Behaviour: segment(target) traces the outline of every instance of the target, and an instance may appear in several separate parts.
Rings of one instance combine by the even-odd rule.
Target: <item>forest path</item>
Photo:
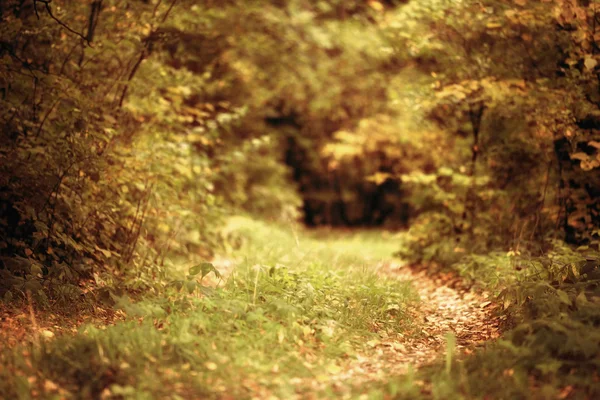
[[[359,356],[347,364],[344,373],[336,378],[345,381],[353,380],[354,384],[372,381],[386,381],[391,376],[401,375],[431,363],[443,355],[447,348],[448,335],[455,336],[455,353],[470,354],[476,348],[483,345],[486,341],[498,338],[500,333],[500,319],[494,315],[495,305],[488,293],[477,293],[461,286],[462,280],[451,274],[439,274],[431,277],[425,270],[417,270],[402,264],[396,259],[377,264],[378,273],[383,276],[410,282],[417,291],[421,301],[410,313],[417,323],[417,333],[412,335],[402,335],[368,343],[373,350]]]
[[[338,258],[350,255],[356,257],[364,264],[364,268],[372,272],[382,281],[396,281],[409,284],[418,295],[419,301],[410,305],[406,311],[410,327],[404,327],[395,332],[373,329],[378,334],[366,342],[365,349],[341,362],[338,369],[328,372],[327,377],[294,379],[298,393],[321,393],[331,387],[343,398],[351,398],[369,385],[390,382],[394,376],[400,376],[434,362],[444,354],[447,348],[448,334],[455,338],[454,350],[455,354],[469,354],[489,340],[499,338],[501,320],[495,314],[496,305],[490,293],[478,292],[466,288],[462,279],[451,273],[429,274],[425,268],[414,268],[391,256],[397,250],[398,242],[394,234],[382,232],[361,232],[325,230],[311,232],[301,232],[295,247],[298,252],[309,254],[308,258],[323,256],[326,251],[336,255],[324,261],[336,263]],[[220,266],[229,271],[235,263],[221,259]],[[302,255],[302,260],[308,256]]]

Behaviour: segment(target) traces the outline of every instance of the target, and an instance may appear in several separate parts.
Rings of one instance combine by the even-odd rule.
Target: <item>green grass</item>
[[[118,298],[117,302],[128,316],[126,321],[107,327],[82,326],[75,336],[63,336],[39,345],[27,344],[15,349],[6,349],[0,353],[0,398],[140,398],[266,398],[271,395],[281,398],[307,395],[308,391],[319,390],[318,397],[336,397],[360,392],[360,388],[333,388],[328,378],[337,373],[346,360],[366,348],[366,342],[380,334],[392,335],[402,333],[410,327],[405,308],[418,299],[407,283],[380,277],[374,272],[377,262],[389,258],[394,249],[394,243],[373,232],[356,236],[334,232],[309,234],[296,231],[291,227],[278,228],[244,218],[232,219],[226,230],[230,240],[241,247],[229,246],[228,255],[234,262],[236,268],[215,287],[201,287],[196,276],[185,276],[186,268],[174,268],[175,279],[184,282],[181,291],[168,284],[163,293],[134,302],[126,298]],[[318,389],[311,388],[307,382],[321,382]]]

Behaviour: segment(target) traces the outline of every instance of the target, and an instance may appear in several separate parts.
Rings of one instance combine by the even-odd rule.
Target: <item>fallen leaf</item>
[[[205,366],[208,370],[213,371],[217,369],[218,367],[216,363],[212,362],[207,362],[206,361]]]
[[[60,388],[59,387],[57,384],[50,380],[45,380],[44,385],[45,392],[46,391],[50,391],[48,392],[56,391]]]
[[[591,55],[586,55],[585,59],[584,60],[584,64],[587,70],[590,71],[594,69],[598,64],[597,60]]]
[[[42,330],[41,333],[42,336],[46,338],[52,338],[56,335],[51,331],[47,330]]]

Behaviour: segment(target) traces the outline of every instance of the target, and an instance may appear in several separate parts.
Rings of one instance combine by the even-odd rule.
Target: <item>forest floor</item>
[[[393,234],[378,232],[359,233],[328,231],[302,232],[239,218],[230,223],[226,233],[238,242],[238,248],[225,251],[212,262],[222,275],[219,279],[209,276],[198,279],[191,267],[174,263],[174,282],[183,282],[188,291],[167,290],[163,293],[134,300],[124,297],[117,300],[119,311],[107,317],[105,311],[94,321],[79,317],[71,319],[39,310],[2,309],[2,342],[12,344],[0,350],[0,398],[11,394],[18,398],[169,398],[173,399],[210,398],[389,398],[399,391],[397,377],[412,375],[424,365],[471,352],[486,341],[499,337],[499,320],[494,317],[494,306],[489,295],[468,290],[460,280],[449,274],[430,275],[423,269],[413,269],[391,256],[398,247]],[[432,389],[416,378],[408,382],[424,395]]]
[[[382,277],[396,279],[410,283],[417,290],[420,301],[410,312],[412,318],[422,320],[420,327],[421,335],[412,336],[408,335],[398,338],[378,340],[369,344],[373,349],[348,363],[342,376],[359,382],[378,381],[384,382],[394,376],[406,374],[411,369],[418,369],[423,366],[436,362],[449,350],[448,346],[454,347],[453,352],[466,355],[471,354],[475,349],[484,345],[486,341],[498,338],[500,334],[501,318],[495,315],[496,305],[492,302],[488,293],[477,293],[466,288],[461,280],[451,273],[441,273],[435,276],[428,275],[427,271],[415,269],[400,263],[396,259],[377,265],[377,271]]]

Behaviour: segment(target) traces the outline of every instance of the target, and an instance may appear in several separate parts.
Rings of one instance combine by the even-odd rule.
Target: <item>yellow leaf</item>
[[[580,166],[584,171],[589,171],[600,166],[600,161],[596,159],[597,160],[593,160],[587,159],[589,160],[585,160],[581,161]]]
[[[46,338],[52,338],[54,337],[54,333],[48,330],[42,330],[41,333],[42,336]]]
[[[567,305],[571,305],[572,304],[570,299],[567,293],[559,289],[556,292],[561,302]]]
[[[369,1],[369,6],[373,9],[377,11],[382,11],[384,10],[384,6],[379,1],[375,1],[371,0],[373,1]]]
[[[307,337],[311,335],[314,331],[308,326],[303,326],[302,329],[304,337]]]
[[[585,305],[589,303],[586,297],[585,292],[582,291],[576,298],[576,304],[580,307]]]
[[[370,182],[374,182],[378,186],[385,182],[387,180],[392,177],[392,175],[388,173],[380,172],[376,172],[376,173],[372,175],[367,177],[366,180]]]
[[[588,155],[585,153],[581,152],[577,152],[570,155],[570,158],[573,160],[577,160],[584,161],[588,160]]]
[[[212,362],[207,362],[206,361],[205,366],[208,370],[213,371],[217,369],[218,367],[216,363]]]
[[[584,60],[584,64],[587,70],[590,71],[594,69],[597,65],[598,63],[596,59],[591,55],[586,55]]]
[[[339,374],[342,370],[343,369],[339,366],[335,364],[329,364],[326,368],[327,372],[334,375],[337,374]]]
[[[495,22],[491,22],[485,25],[489,29],[500,29],[502,26],[502,24]]]
[[[597,149],[600,149],[600,142],[596,141],[591,141],[587,143],[589,144],[588,145]]]
[[[109,250],[105,249],[100,249],[100,250],[106,258],[110,258],[112,255],[112,254]]]
[[[45,391],[50,392],[55,391],[59,389],[59,387],[57,384],[50,380],[45,380],[44,385],[44,387]]]

